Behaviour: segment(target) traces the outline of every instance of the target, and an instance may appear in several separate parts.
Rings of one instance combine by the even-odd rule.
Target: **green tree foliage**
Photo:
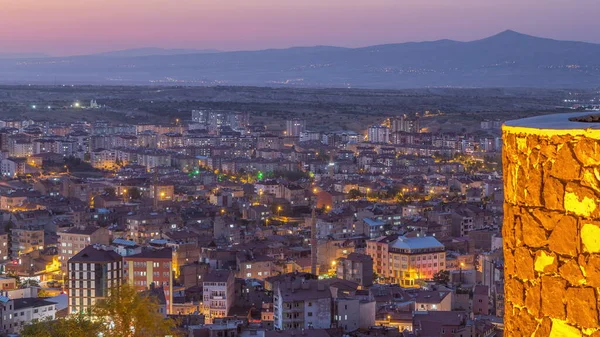
[[[99,333],[103,331],[102,323],[93,321],[83,315],[75,315],[53,321],[41,321],[25,326],[22,332],[22,337],[97,337]]]
[[[275,170],[277,171],[272,172],[273,177],[276,178],[283,178],[289,181],[295,181],[293,182],[303,179],[308,179],[309,177],[308,173],[299,171]]]
[[[92,312],[95,317],[103,317],[105,324],[111,327],[104,335],[106,337],[137,337],[158,336],[173,335],[174,323],[172,320],[165,320],[159,312],[159,305],[153,298],[140,295],[131,285],[125,284],[117,288],[113,288],[110,292],[110,295],[104,300],[97,303]]]
[[[361,192],[357,189],[351,189],[348,193],[348,199],[357,199],[362,196]]]
[[[138,200],[141,198],[141,194],[140,190],[136,187],[132,187],[129,191],[128,190],[129,196],[132,200]]]
[[[439,271],[433,275],[433,279],[436,283],[441,284],[446,284],[448,283],[450,279],[450,275],[449,271],[445,270],[440,270],[442,271]]]
[[[98,172],[99,170],[95,168],[90,164],[80,159],[73,156],[72,156],[65,158],[64,163],[69,172]]]
[[[116,189],[113,187],[108,187],[104,188],[105,195],[106,194],[110,196],[114,196],[112,197],[116,196]]]
[[[135,288],[128,284],[111,289],[107,298],[98,302],[92,307],[89,316],[81,314],[48,322],[48,321],[35,322],[23,328],[22,337],[95,337],[99,336],[108,337],[150,337],[177,336],[174,320],[166,319],[159,312],[159,305],[153,298],[140,294]]]

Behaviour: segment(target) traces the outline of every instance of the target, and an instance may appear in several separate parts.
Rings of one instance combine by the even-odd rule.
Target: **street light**
[[[282,208],[283,207],[279,206],[277,208],[278,214],[278,218],[280,216],[280,212]]]

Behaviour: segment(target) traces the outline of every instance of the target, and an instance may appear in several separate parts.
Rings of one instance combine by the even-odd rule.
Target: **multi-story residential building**
[[[374,143],[389,143],[390,141],[390,129],[385,126],[379,125],[375,125],[368,128],[368,135],[367,135],[369,142]]]
[[[257,140],[257,143],[256,148],[259,149],[279,149],[283,148],[283,138],[280,137],[276,135],[270,134],[264,134],[266,135],[259,136]]]
[[[159,150],[153,151],[149,150],[142,153],[138,154],[138,164],[146,166],[147,170],[150,170],[156,167],[161,166],[171,166],[171,154],[158,151]]]
[[[29,197],[34,197],[39,196],[40,193],[23,190],[19,190],[12,192],[4,193],[0,194],[0,210],[5,211],[9,211],[13,212],[17,210]]]
[[[484,285],[476,285],[473,290],[473,294],[472,305],[474,315],[490,315],[490,304],[489,287]]]
[[[415,133],[420,132],[420,123],[418,118],[410,118],[404,114],[403,116],[396,118],[392,118],[390,121],[391,130],[394,134],[396,132],[400,132]]]
[[[449,291],[421,291],[416,294],[415,301],[415,311],[452,311],[452,293]]]
[[[9,142],[9,156],[14,157],[21,158],[31,156],[34,152],[34,147],[32,142],[27,139],[22,139],[11,139]]]
[[[236,254],[237,276],[239,278],[253,278],[262,280],[273,275],[275,268],[274,259],[265,255],[256,255],[252,253],[243,251]]]
[[[400,285],[409,287],[415,285],[415,281],[419,279],[431,279],[436,272],[446,269],[445,262],[446,257],[444,245],[433,237],[399,237],[389,236],[373,240],[367,241],[367,254],[373,258],[375,270],[380,276]]]
[[[212,323],[214,319],[227,316],[234,302],[235,291],[234,287],[235,277],[232,271],[225,270],[212,270],[206,275],[202,284],[203,286],[203,303],[202,312],[205,316],[206,323]]]
[[[282,197],[293,205],[309,204],[308,202],[305,189],[300,186],[291,184],[282,187]]]
[[[11,228],[11,257],[14,259],[18,258],[20,255],[27,254],[35,250],[42,250],[44,247],[44,232],[42,229],[32,228]]]
[[[299,137],[301,133],[305,131],[306,126],[306,122],[304,120],[296,119],[286,120],[286,131],[285,135],[291,137]]]
[[[9,178],[14,178],[25,173],[26,162],[26,158],[9,158],[0,160],[0,172],[2,177]]]
[[[330,289],[325,282],[318,280],[306,280],[302,282],[283,283],[278,284],[274,290],[274,296],[273,300],[274,308],[273,312],[275,329],[282,330],[307,328],[324,329],[331,328],[332,322],[333,297]]]
[[[173,295],[173,250],[170,248],[165,248],[161,249],[146,249],[140,253],[124,257],[124,278],[139,291],[148,290],[153,284],[156,289],[162,288],[164,292],[166,303],[167,313],[172,313]]]
[[[115,150],[100,149],[95,151],[91,152],[90,156],[91,160],[91,164],[94,168],[103,169],[112,169],[115,167],[117,159],[117,151]]]
[[[376,301],[368,298],[360,298],[356,296],[348,296],[346,297],[336,298],[334,304],[334,321],[336,326],[343,329],[344,332],[352,332],[361,329],[368,329],[376,325],[375,319],[376,315]]]
[[[3,232],[0,232],[0,261],[6,261],[10,255],[9,246],[10,241],[9,240],[9,234],[5,232],[1,231]]]
[[[176,215],[165,213],[152,213],[148,214],[137,214],[131,215],[126,217],[127,230],[126,234],[129,239],[141,244],[145,244],[152,239],[157,239],[161,238],[161,234],[177,228],[177,224],[179,221]]]
[[[151,184],[149,191],[149,197],[154,198],[158,198],[159,201],[172,201],[174,197],[174,186],[173,184],[165,183],[160,183],[155,186]],[[156,194],[155,196],[155,192],[156,190]]]
[[[110,148],[123,147],[132,148],[136,146],[138,142],[137,136],[133,135],[123,134],[116,134],[111,137],[112,139],[112,147]]]
[[[366,288],[373,284],[373,259],[368,255],[352,252],[346,257],[338,258],[336,262],[336,271],[337,277],[349,281],[356,282],[361,286]]]
[[[455,237],[461,237],[468,236],[469,232],[474,229],[474,224],[473,217],[467,212],[460,210],[458,210],[452,213],[452,221],[451,225],[452,231],[452,235]]]
[[[205,124],[206,124],[208,120],[209,110],[203,109],[199,110],[192,110],[192,120],[194,123]]]
[[[10,298],[3,295],[0,299],[1,309],[0,308],[1,319],[1,331],[10,335],[20,333],[24,326],[35,321],[51,321],[55,319],[57,310],[56,308],[57,303],[39,298],[34,297],[24,298]]]
[[[111,288],[120,286],[123,279],[123,261],[121,256],[107,246],[95,245],[90,245],[82,250],[68,261],[69,309],[69,313],[86,313],[95,304],[97,300],[107,297]]]
[[[69,259],[78,253],[87,246],[95,244],[107,245],[110,244],[110,234],[107,228],[99,227],[89,227],[83,228],[77,227],[73,227],[62,232],[58,232],[58,249],[59,261],[61,264],[61,268],[63,272],[67,272],[67,263]]]
[[[321,141],[322,134],[321,133],[322,132],[305,130],[306,131],[301,132],[300,135],[300,139],[299,137],[300,142],[317,141]]]

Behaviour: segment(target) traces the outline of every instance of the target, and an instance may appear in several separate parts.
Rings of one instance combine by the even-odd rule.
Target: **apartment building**
[[[124,278],[139,291],[143,291],[148,290],[153,284],[156,290],[162,287],[165,296],[167,311],[168,314],[172,313],[173,293],[173,250],[170,248],[165,248],[161,249],[148,249],[144,250],[140,253],[124,257]]]
[[[83,228],[77,227],[73,227],[62,232],[58,232],[58,249],[59,261],[61,264],[61,270],[66,273],[67,269],[67,261],[87,246],[95,244],[108,245],[110,244],[110,234],[107,228],[99,227],[89,227]]]
[[[317,280],[307,280],[300,283],[285,283],[277,285],[274,291],[274,309],[273,313],[274,317],[274,327],[279,330],[298,329],[304,328],[325,329],[330,328],[332,323],[332,309],[333,297],[330,289],[325,282]]]
[[[0,302],[1,306],[0,310],[1,314],[1,327],[0,331],[10,334],[15,334],[20,332],[24,326],[33,322],[34,321],[53,321],[56,317],[56,303],[39,298],[34,297],[24,298],[10,298],[7,296],[0,296]]]
[[[106,297],[110,289],[121,285],[123,278],[123,258],[109,247],[98,245],[91,245],[86,247],[68,261],[69,309],[69,313],[74,313],[87,312],[98,300]]]
[[[206,276],[202,284],[203,286],[203,303],[202,312],[205,316],[206,323],[212,323],[214,319],[228,316],[229,311],[233,305],[235,293],[234,285],[235,281],[235,277],[233,272],[228,270],[211,270]]]
[[[18,258],[20,255],[27,254],[35,250],[42,250],[44,247],[44,232],[42,229],[32,228],[12,228],[11,231],[11,247],[10,245],[11,257],[14,259]]]
[[[367,241],[367,254],[373,258],[375,271],[382,277],[391,282],[397,283],[403,286],[408,287],[415,286],[415,281],[421,279],[432,279],[434,274],[441,270],[446,270],[445,261],[446,257],[445,248],[438,240],[431,236],[421,237],[399,237],[390,236]]]
[[[370,287],[373,283],[373,259],[368,255],[353,252],[346,257],[338,258],[336,262],[336,271],[337,277],[341,279],[358,283],[361,287]]]

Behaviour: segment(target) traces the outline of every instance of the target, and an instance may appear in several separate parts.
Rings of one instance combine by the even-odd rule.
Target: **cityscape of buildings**
[[[482,121],[479,132],[435,133],[421,126],[420,114],[402,114],[365,127],[363,131],[312,131],[310,121],[295,118],[286,121],[284,130],[268,129],[247,112],[198,108],[189,112],[189,118],[173,120],[171,124],[88,122],[61,123],[49,121],[12,119],[0,120],[0,209],[3,221],[0,234],[1,284],[0,327],[3,333],[18,333],[31,322],[82,313],[107,296],[109,289],[125,282],[156,297],[164,317],[179,317],[179,329],[187,336],[291,336],[308,334],[332,337],[351,335],[474,337],[500,336],[503,329],[504,299],[504,267],[501,230],[504,198],[500,158],[502,147],[499,120]],[[96,109],[99,103],[94,100],[89,108]]]

